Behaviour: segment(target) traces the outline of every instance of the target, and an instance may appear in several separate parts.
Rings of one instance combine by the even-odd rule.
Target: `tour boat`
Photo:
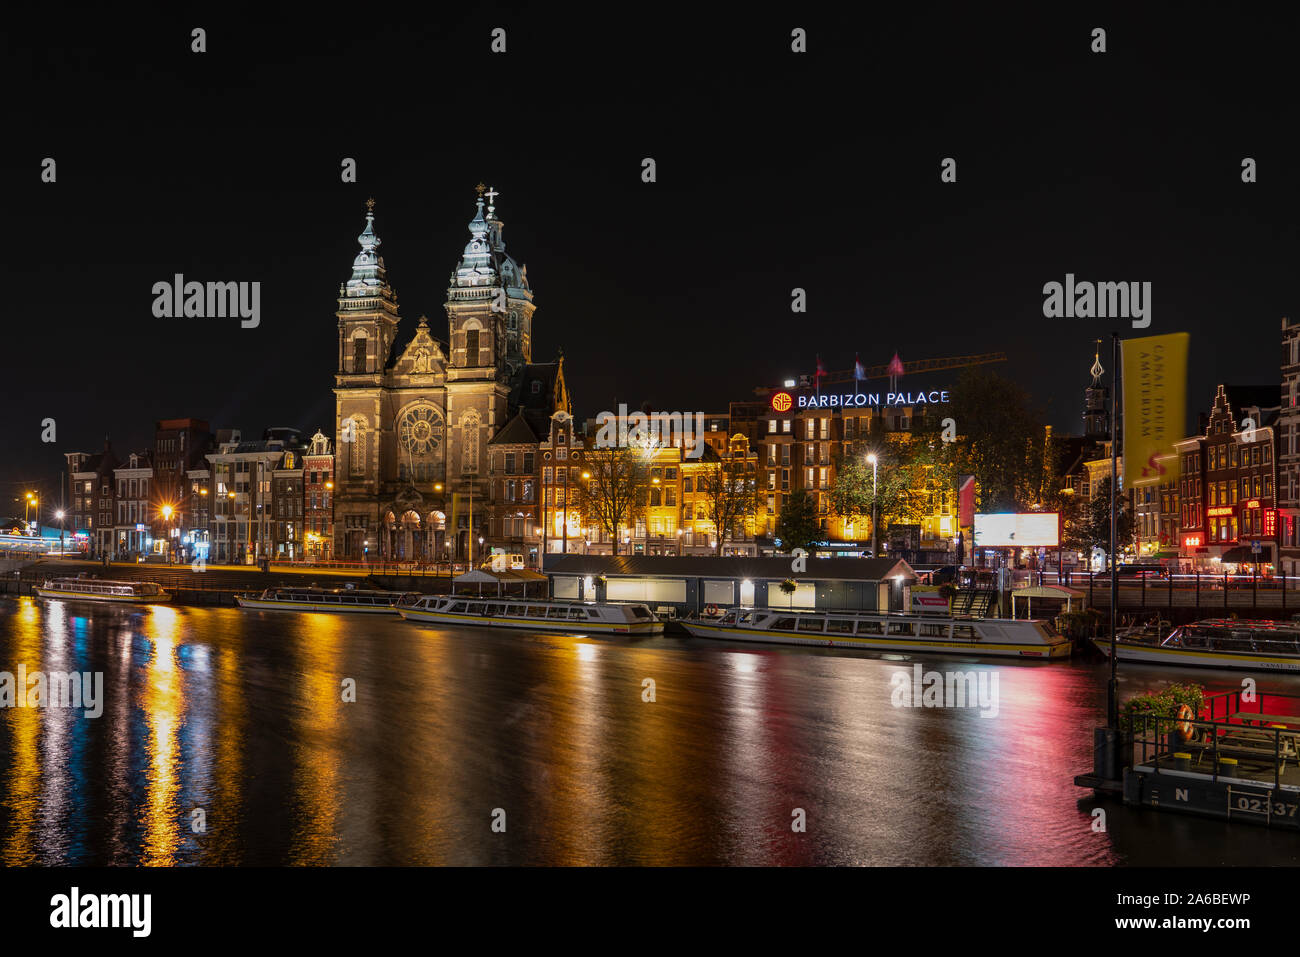
[[[413,602],[420,593],[357,589],[350,587],[331,589],[315,587],[282,587],[266,588],[261,594],[235,595],[236,601],[241,608],[261,610],[348,613],[395,614],[400,602]]]
[[[1286,621],[1258,620],[1208,619],[1175,628],[1162,638],[1157,634],[1131,634],[1117,638],[1119,660],[1125,661],[1234,669],[1300,672],[1300,624]],[[1107,657],[1112,652],[1110,639],[1094,638],[1093,642]]]
[[[663,634],[664,625],[645,604],[616,604],[528,599],[470,598],[462,596],[440,597],[428,596],[396,609],[403,618],[412,621],[531,630],[646,635]]]
[[[157,603],[170,602],[173,596],[166,592],[157,583],[136,581],[117,581],[88,578],[62,578],[45,581],[32,589],[39,598],[79,600],[120,603]]]
[[[1056,633],[1044,621],[931,616],[881,612],[796,609],[740,609],[731,609],[719,619],[686,618],[679,623],[694,637],[761,643],[791,644],[891,652],[921,652],[1043,659],[1068,657],[1073,647],[1070,640]]]

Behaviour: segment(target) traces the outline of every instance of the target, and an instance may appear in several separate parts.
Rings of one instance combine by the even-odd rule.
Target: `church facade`
[[[447,319],[446,339],[437,338],[423,316],[408,339],[403,336],[396,297],[388,280],[370,202],[351,276],[339,289],[335,440],[334,554],[337,559],[421,562],[478,560],[485,555],[489,531],[489,444],[520,411],[520,397],[527,392],[532,406],[545,405],[549,414],[569,410],[561,363],[532,366],[534,299],[527,273],[504,249],[503,224],[493,204],[498,193],[480,187],[475,213],[468,225],[470,237],[450,278],[444,307]],[[545,395],[535,395],[537,380],[545,381]]]

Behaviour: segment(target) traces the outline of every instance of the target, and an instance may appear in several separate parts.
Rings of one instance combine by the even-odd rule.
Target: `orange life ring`
[[[1192,721],[1196,716],[1188,704],[1184,704],[1179,707],[1177,714],[1177,721],[1176,728],[1184,738],[1190,739],[1193,733]]]
[[[716,616],[718,612],[718,607],[714,604],[710,604],[705,607],[705,614],[711,616]]]

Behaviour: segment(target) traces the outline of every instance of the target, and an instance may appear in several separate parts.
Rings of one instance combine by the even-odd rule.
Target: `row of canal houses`
[[[173,561],[204,559],[219,563],[251,564],[264,560],[329,560],[333,535],[332,502],[334,463],[330,439],[318,431],[306,442],[295,429],[268,429],[259,440],[247,440],[237,428],[213,431],[205,420],[186,418],[157,421],[152,449],[116,455],[108,438],[101,453],[65,452],[68,532],[84,537],[89,555],[119,559],[154,556]]]

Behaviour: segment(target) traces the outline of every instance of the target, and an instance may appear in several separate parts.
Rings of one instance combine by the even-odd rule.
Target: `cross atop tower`
[[[375,201],[373,197],[367,200],[366,204],[368,211],[372,212],[375,205]]]
[[[486,192],[487,199],[490,205],[494,204],[495,198],[500,193],[493,188],[489,188]]]

